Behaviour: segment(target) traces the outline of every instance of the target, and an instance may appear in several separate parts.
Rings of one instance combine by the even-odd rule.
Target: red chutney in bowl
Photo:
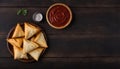
[[[47,12],[46,17],[48,24],[54,28],[59,29],[65,28],[65,27],[69,25],[72,19],[72,13],[70,9],[67,5],[60,3],[55,3],[57,4],[53,4],[52,7],[51,5]]]

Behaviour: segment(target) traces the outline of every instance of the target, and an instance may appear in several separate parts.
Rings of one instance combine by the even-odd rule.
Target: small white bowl
[[[33,20],[37,22],[38,22],[42,21],[43,17],[43,15],[39,12],[35,12],[33,15]]]

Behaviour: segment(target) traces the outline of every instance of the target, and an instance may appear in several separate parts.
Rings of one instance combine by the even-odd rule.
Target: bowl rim
[[[46,19],[49,25],[54,28],[57,29],[62,29],[66,27],[71,23],[72,19],[72,12],[70,8],[65,4],[61,3],[56,3],[52,5],[51,5],[48,9],[46,13]],[[68,22],[63,26],[58,27],[51,24],[48,17],[49,12],[52,7],[56,6],[57,5],[61,5],[65,7],[66,7],[70,14],[70,17]]]

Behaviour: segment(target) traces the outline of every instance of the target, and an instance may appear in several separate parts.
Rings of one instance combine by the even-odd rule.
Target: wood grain
[[[6,68],[6,69],[11,68],[15,69],[17,68],[21,69],[25,68],[46,69],[50,68],[55,69],[74,69],[72,68],[79,69],[105,69],[110,68],[108,69],[114,68],[112,69],[120,68],[119,63],[120,65],[120,41],[120,18],[120,8],[119,4],[120,4],[119,0],[68,0],[34,0],[36,1],[30,0],[0,0],[0,67],[1,69]],[[42,56],[38,62],[32,63],[22,63],[18,61],[14,61],[12,56],[10,54],[7,49],[6,38],[8,33],[11,28],[17,24],[17,22],[23,22],[25,21],[34,22],[32,19],[32,14],[37,11],[43,13],[44,17],[43,21],[40,23],[35,23],[38,25],[43,28],[47,35],[49,48],[47,50]],[[61,30],[57,30],[50,27],[47,23],[45,17],[46,12],[48,8],[51,4],[55,3],[57,2],[61,2],[66,4],[70,6],[73,13],[73,19],[70,25],[66,28]],[[22,16],[17,16],[16,13],[20,8],[25,8],[29,10],[29,12],[27,16],[26,17]]]
[[[0,0],[0,7],[48,7],[54,3],[59,2],[60,3],[64,3],[70,6],[71,7],[116,7],[120,7],[120,6],[119,6],[120,2],[119,0],[34,0],[36,1],[32,0]]]
[[[0,68],[10,69],[8,68],[17,69],[24,69],[22,68],[27,69],[31,68],[30,69],[34,68],[37,69],[41,68],[44,69],[50,69],[48,68],[57,69],[55,68],[59,69],[63,68],[61,69],[69,69],[67,68],[71,69],[75,68],[76,69],[82,69],[80,68],[85,69],[102,69],[100,68],[105,69],[103,68],[108,69],[114,69],[114,68],[116,69],[120,67],[119,65],[120,63],[118,61],[114,62],[105,62],[93,60],[89,59],[91,58],[87,59],[89,58],[85,59],[87,58],[82,59],[78,58],[71,58],[73,59],[69,58],[63,58],[65,59],[61,58],[45,58],[38,62],[30,63],[24,63],[16,61],[15,61],[11,58],[1,58],[0,61],[0,66],[1,64]],[[83,61],[80,61],[81,60]]]

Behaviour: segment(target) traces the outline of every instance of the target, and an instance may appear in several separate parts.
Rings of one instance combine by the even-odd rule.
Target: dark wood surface
[[[3,68],[12,69],[17,69],[15,68],[22,69],[26,68],[43,69],[120,69],[120,1],[118,0],[65,0],[16,0],[0,0],[0,69],[5,69]],[[37,11],[42,12],[44,16],[44,20],[40,23],[35,23],[37,24],[44,29],[47,35],[48,41],[48,45],[49,47],[45,53],[40,59],[38,62],[30,63],[23,63],[18,61],[14,61],[13,57],[9,52],[7,48],[6,39],[8,33],[11,28],[17,24],[17,22],[23,22],[25,21],[34,22],[32,19],[32,14]],[[50,27],[47,23],[45,17],[46,12],[49,6],[57,2],[61,2],[67,4],[71,9],[73,13],[73,19],[70,25],[66,28],[61,30],[57,30]],[[16,13],[20,8],[24,8],[28,9],[29,13],[26,17],[21,16],[17,16]]]

